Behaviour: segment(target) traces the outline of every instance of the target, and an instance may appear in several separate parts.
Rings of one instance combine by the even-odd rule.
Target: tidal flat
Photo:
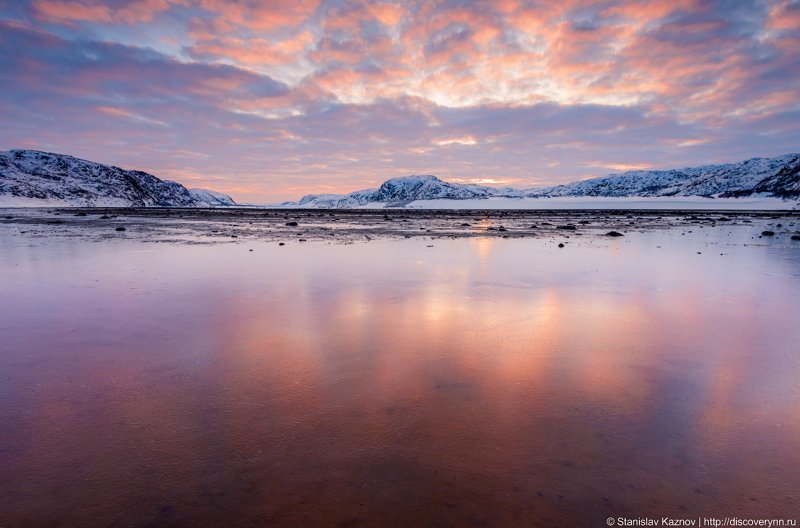
[[[800,503],[800,213],[725,211],[468,211],[232,209],[71,209],[0,209],[0,526],[146,527],[249,526],[604,526],[608,517],[798,519]]]

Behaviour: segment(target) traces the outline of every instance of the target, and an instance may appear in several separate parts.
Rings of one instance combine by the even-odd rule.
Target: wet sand
[[[0,211],[0,344],[0,526],[130,527],[265,526],[604,526],[608,516],[796,518],[800,509],[800,250],[798,213],[530,211],[496,212],[235,210],[24,210]]]

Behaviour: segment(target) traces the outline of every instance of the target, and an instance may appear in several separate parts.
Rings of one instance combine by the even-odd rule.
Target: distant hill
[[[236,204],[230,196],[203,189],[189,189],[175,182],[162,180],[146,172],[122,169],[76,158],[71,156],[30,150],[13,150],[0,153],[0,205],[29,205],[104,206],[133,207],[160,206],[196,207],[231,206]]]
[[[378,189],[369,189],[342,195],[330,194],[308,195],[296,202],[285,202],[285,206],[332,208],[362,207],[375,203],[403,205],[418,200],[469,200],[495,198],[624,197],[685,197],[736,198],[756,195],[788,199],[800,199],[800,154],[789,154],[774,158],[754,158],[743,162],[668,170],[632,171],[551,187],[525,189],[501,188],[450,183],[431,175],[399,177],[385,181]]]

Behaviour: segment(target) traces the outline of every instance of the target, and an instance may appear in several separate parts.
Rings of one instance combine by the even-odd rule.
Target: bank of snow
[[[518,198],[457,199],[418,200],[403,204],[381,203],[370,203],[360,208],[369,209],[397,208],[418,209],[614,209],[687,210],[799,210],[800,204],[795,200],[784,200],[772,197],[757,196],[748,198],[661,197],[647,198],[643,197],[617,198],[581,197],[537,198]]]

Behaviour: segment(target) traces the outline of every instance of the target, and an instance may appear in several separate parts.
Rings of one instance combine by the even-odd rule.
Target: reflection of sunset
[[[371,515],[390,508],[410,524],[420,521],[415,509],[398,503],[396,497],[415,497],[431,510],[466,519],[452,504],[475,503],[500,514],[505,523],[549,515],[567,526],[575,520],[562,504],[601,513],[597,495],[608,495],[632,511],[660,500],[668,511],[682,504],[693,511],[709,503],[692,488],[712,489],[721,510],[739,503],[743,486],[759,499],[750,510],[772,512],[798,478],[798,386],[789,359],[799,336],[792,309],[800,297],[791,283],[755,285],[742,279],[768,263],[751,257],[731,262],[726,277],[674,252],[669,260],[641,244],[610,241],[598,248],[572,243],[568,254],[545,241],[471,238],[455,241],[376,241],[346,246],[308,245],[282,249],[260,246],[244,260],[228,247],[172,247],[167,263],[158,251],[112,253],[98,245],[63,254],[50,265],[52,275],[70,273],[68,284],[91,284],[92,272],[73,264],[83,258],[111,265],[125,258],[130,268],[108,265],[101,287],[77,289],[56,283],[49,289],[25,289],[31,269],[7,268],[9,301],[0,317],[27,331],[8,336],[4,368],[15,373],[4,388],[11,396],[0,417],[14,429],[7,446],[19,453],[7,471],[29,491],[17,492],[0,485],[0,499],[21,493],[46,509],[60,498],[44,499],[37,482],[81,483],[72,499],[82,504],[102,504],[98,496],[139,505],[173,493],[178,501],[189,501],[207,517],[230,507],[256,517],[285,511],[290,524],[374,506]],[[97,506],[82,506],[74,522],[108,515]],[[736,303],[720,303],[718,291],[733,284]],[[766,320],[764,298],[785,309]],[[131,476],[129,488],[114,487],[120,471]],[[29,307],[35,303],[42,312],[12,311],[7,306]],[[622,493],[632,481],[646,491]],[[132,295],[130,270],[136,269],[137,291]],[[73,469],[92,466],[92,476]]]

